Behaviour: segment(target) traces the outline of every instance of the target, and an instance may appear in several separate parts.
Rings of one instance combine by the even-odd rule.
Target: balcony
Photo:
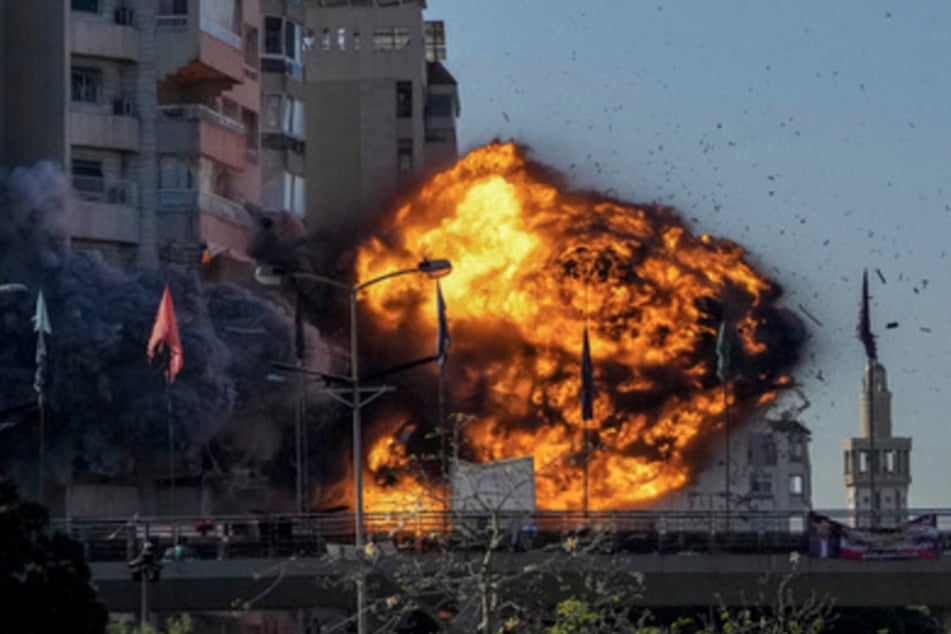
[[[209,215],[232,224],[250,228],[252,224],[250,216],[242,204],[236,201],[208,191],[191,189],[160,189],[158,193],[160,210],[172,212],[183,212],[198,209],[204,215]]]
[[[131,106],[127,109],[113,108],[113,113],[107,113],[71,108],[69,114],[69,134],[70,144],[104,148],[132,152],[138,152],[140,147],[139,128],[139,120],[131,115]]]
[[[130,243],[138,243],[140,239],[140,220],[137,208],[137,191],[132,181],[73,176],[73,186],[79,200],[68,217],[69,233],[78,238],[96,241]]]
[[[158,128],[158,150],[163,153],[185,156],[203,155],[237,170],[244,170],[247,160],[247,143],[245,125],[200,104],[161,105],[160,110],[164,116],[160,118]]]
[[[77,11],[72,11],[70,20],[71,38],[71,52],[75,54],[132,61],[137,61],[139,53],[138,31],[133,27],[133,17],[131,11],[117,9],[114,13],[96,14]]]
[[[163,53],[157,57],[157,74],[174,83],[192,83],[197,82],[217,84],[216,91],[224,91],[245,80],[245,62],[240,36],[219,25],[197,19],[196,8],[192,6],[192,14],[157,15],[157,30],[156,41],[157,49]]]

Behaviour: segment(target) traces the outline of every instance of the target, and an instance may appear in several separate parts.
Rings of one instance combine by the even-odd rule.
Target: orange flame
[[[357,256],[357,280],[369,279],[396,269],[415,266],[421,256],[451,259],[454,273],[441,282],[453,337],[447,380],[450,410],[475,414],[476,420],[464,428],[463,456],[476,462],[534,455],[538,506],[542,509],[578,509],[582,502],[582,469],[587,455],[590,509],[633,508],[689,483],[699,444],[720,426],[724,410],[723,391],[716,379],[715,341],[720,320],[728,317],[736,332],[733,356],[742,369],[730,403],[731,415],[741,416],[772,400],[780,386],[782,370],[795,360],[795,352],[777,354],[774,333],[783,327],[780,310],[770,305],[779,292],[743,260],[743,248],[726,240],[692,236],[671,211],[559,191],[516,145],[497,143],[476,150],[428,183],[390,218],[382,235],[364,242]],[[418,503],[432,489],[412,474],[416,464],[386,432],[369,448],[367,509],[381,511]],[[431,288],[404,278],[367,288],[362,308],[383,332],[404,332],[408,317],[419,314],[435,342]],[[582,421],[579,395],[582,334],[588,326],[596,387],[593,421]],[[404,475],[381,480],[372,476],[383,471]],[[584,442],[585,427],[591,428],[588,452]]]

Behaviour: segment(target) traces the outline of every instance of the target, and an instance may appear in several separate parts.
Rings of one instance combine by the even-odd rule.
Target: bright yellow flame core
[[[749,310],[737,321],[740,343],[746,356],[766,353],[766,344],[755,339],[756,321],[751,311],[772,285],[743,261],[743,249],[728,241],[690,235],[677,219],[660,210],[648,211],[615,202],[562,193],[535,177],[516,145],[495,143],[471,152],[451,169],[438,175],[392,217],[385,240],[370,240],[361,247],[357,263],[358,279],[368,279],[395,269],[413,266],[423,256],[451,259],[454,272],[441,283],[453,331],[453,350],[467,350],[475,356],[487,340],[513,341],[503,356],[484,356],[477,366],[454,371],[455,394],[479,380],[490,386],[486,414],[464,431],[476,458],[484,461],[534,455],[537,499],[541,509],[579,508],[582,498],[583,429],[579,401],[582,335],[587,324],[596,379],[595,419],[586,426],[597,431],[588,462],[590,509],[631,508],[685,485],[691,476],[683,451],[721,423],[724,392],[709,380],[712,359],[702,358],[716,332],[699,307],[702,299],[718,298],[725,287],[745,291]],[[364,306],[382,328],[396,329],[424,295],[405,282],[372,286]],[[395,484],[371,481],[366,500],[370,510],[385,511],[418,502],[428,488],[406,475]],[[617,399],[666,389],[658,369],[678,371],[686,387],[649,411],[617,410]],[[406,467],[411,460],[384,436],[369,450],[371,473],[384,465]],[[757,406],[769,402],[776,393],[768,391],[755,399]],[[613,367],[615,379],[608,383],[603,369]]]

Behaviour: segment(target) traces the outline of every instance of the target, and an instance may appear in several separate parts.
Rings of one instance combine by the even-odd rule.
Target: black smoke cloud
[[[0,283],[21,282],[30,288],[29,294],[0,295],[0,412],[0,422],[14,423],[1,432],[0,455],[12,470],[26,470],[36,459],[36,395],[32,389],[36,340],[30,323],[38,289],[43,289],[53,329],[47,362],[46,399],[47,448],[52,480],[65,478],[68,472],[114,477],[132,473],[150,462],[160,465],[167,455],[169,421],[162,364],[147,364],[146,346],[164,284],[171,288],[184,349],[184,368],[168,389],[177,454],[194,466],[209,462],[223,471],[238,466],[260,467],[285,448],[286,424],[293,420],[292,381],[283,385],[268,381],[271,362],[292,360],[292,313],[286,306],[229,283],[203,284],[196,275],[174,268],[125,273],[105,263],[96,253],[70,251],[63,223],[75,201],[67,179],[59,169],[48,163],[0,174]]]

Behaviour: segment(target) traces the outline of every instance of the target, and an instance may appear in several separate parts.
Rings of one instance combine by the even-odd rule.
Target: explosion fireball
[[[513,144],[494,143],[471,152],[452,168],[434,177],[387,219],[380,235],[359,246],[356,279],[367,279],[391,270],[415,265],[421,255],[451,259],[455,271],[441,282],[453,338],[445,379],[448,410],[474,416],[462,430],[461,457],[478,462],[532,455],[535,461],[537,501],[540,509],[577,509],[582,506],[584,454],[588,456],[590,509],[635,509],[687,484],[701,462],[707,442],[723,425],[725,392],[717,376],[716,331],[725,320],[732,343],[729,416],[737,421],[774,399],[785,384],[804,336],[800,320],[776,304],[781,290],[744,261],[744,249],[728,240],[692,235],[673,211],[655,206],[636,206],[596,195],[562,191],[549,170],[527,160],[523,149]],[[421,502],[428,489],[404,437],[427,438],[432,453],[440,450],[432,413],[408,412],[391,415],[370,434],[366,500],[368,511],[404,510],[409,501],[438,509],[438,501]],[[361,309],[381,332],[402,340],[411,321],[417,349],[436,340],[431,285],[405,279],[368,288]],[[594,419],[584,423],[580,403],[582,338],[588,328],[595,383]]]

